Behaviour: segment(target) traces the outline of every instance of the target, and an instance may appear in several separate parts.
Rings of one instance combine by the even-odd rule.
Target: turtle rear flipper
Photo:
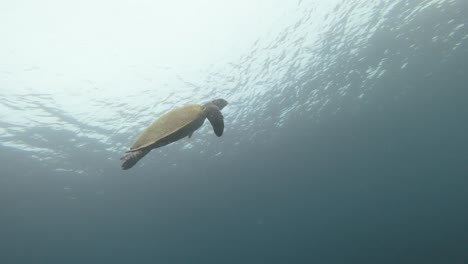
[[[123,170],[125,170],[129,169],[134,166],[137,162],[147,154],[151,150],[146,149],[142,149],[140,150],[127,152],[124,156],[119,159],[123,162],[122,163],[121,166]]]
[[[209,120],[212,126],[215,133],[218,137],[222,136],[224,128],[224,125],[223,116],[220,110],[216,105],[212,104],[209,104],[205,106],[205,111],[207,119]]]

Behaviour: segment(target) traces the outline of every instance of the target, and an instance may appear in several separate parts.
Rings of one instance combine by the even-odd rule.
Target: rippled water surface
[[[194,1],[163,3],[147,1],[100,3],[85,1],[71,5],[51,0],[40,3],[25,1],[0,4],[0,58],[0,152],[2,171],[0,178],[0,233],[1,263],[458,263],[468,263],[468,103],[468,2],[461,0],[418,0],[240,1],[236,2]],[[191,137],[151,152],[129,171],[121,171],[119,159],[146,125],[171,108],[190,103],[203,103],[215,98],[226,98],[224,136],[217,138],[208,122]]]

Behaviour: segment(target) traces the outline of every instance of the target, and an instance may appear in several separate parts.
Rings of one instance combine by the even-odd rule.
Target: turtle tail
[[[127,152],[124,156],[119,159],[123,162],[122,163],[121,166],[123,170],[126,170],[131,168],[132,167],[151,150],[147,149],[142,149],[140,150]]]

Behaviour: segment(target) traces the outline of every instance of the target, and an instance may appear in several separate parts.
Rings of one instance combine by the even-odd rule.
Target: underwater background
[[[37,2],[25,0],[0,3],[0,233],[0,264],[33,263],[428,263],[461,264],[468,261],[468,0],[371,0],[289,1],[265,0],[228,2],[214,1],[90,1],[73,2],[50,0]],[[230,103],[224,108],[225,133],[218,139],[207,122],[189,138],[152,151],[130,170],[121,171],[119,159],[146,126],[174,106],[203,102],[222,97]]]

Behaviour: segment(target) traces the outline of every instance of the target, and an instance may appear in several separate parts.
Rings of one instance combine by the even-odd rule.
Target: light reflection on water
[[[270,144],[269,140],[276,130],[286,125],[289,118],[300,118],[312,123],[321,118],[322,113],[335,113],[367,103],[376,87],[374,82],[395,69],[393,65],[400,65],[397,70],[404,71],[411,66],[411,56],[426,45],[410,38],[414,32],[426,27],[434,44],[443,49],[447,42],[456,43],[448,51],[457,49],[468,37],[465,25],[449,18],[461,1],[371,1],[357,0],[353,1],[330,1],[323,5],[300,0],[294,11],[284,16],[270,32],[261,34],[248,53],[231,63],[210,65],[202,69],[142,65],[122,66],[109,75],[90,79],[83,76],[76,79],[73,75],[55,74],[33,64],[17,73],[2,68],[1,81],[9,90],[0,92],[0,142],[4,148],[13,148],[29,152],[31,156],[59,170],[74,170],[83,174],[82,163],[92,167],[104,162],[117,162],[121,152],[126,150],[138,133],[159,115],[177,105],[200,102],[220,97],[231,102],[225,109],[226,135],[215,141],[210,127],[206,124],[192,139],[168,147],[168,153],[182,151],[189,155],[222,156],[225,148],[234,153],[240,144]],[[445,15],[429,24],[426,18],[432,11]],[[40,81],[37,88],[24,80],[29,78]],[[161,159],[165,157],[159,149],[158,154]]]

